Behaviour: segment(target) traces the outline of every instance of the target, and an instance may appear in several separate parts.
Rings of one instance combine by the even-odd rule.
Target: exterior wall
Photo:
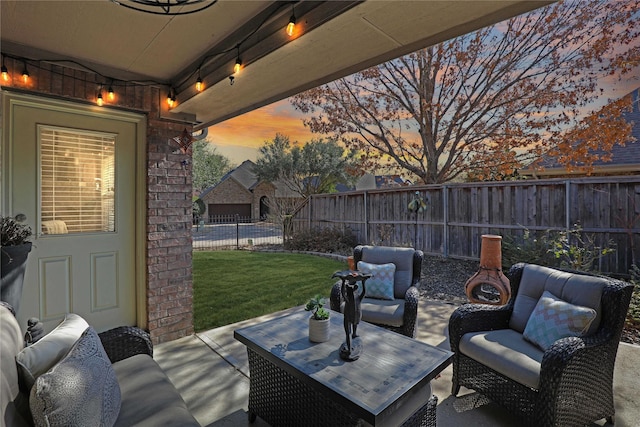
[[[275,187],[270,183],[264,182],[260,182],[254,189],[253,193],[252,212],[252,217],[255,219],[260,219],[260,201],[262,197],[266,196],[269,201],[273,201],[275,196]]]
[[[234,179],[230,178],[220,183],[209,192],[202,199],[206,207],[205,218],[207,218],[209,214],[208,210],[209,204],[253,204],[253,197],[252,193],[241,185]]]
[[[114,86],[117,99],[108,102],[105,90],[105,112],[110,108],[120,108],[145,114],[148,118],[147,139],[147,173],[146,288],[147,326],[155,344],[193,334],[192,287],[192,251],[191,222],[192,214],[191,199],[192,187],[190,154],[174,153],[178,147],[171,139],[182,134],[185,128],[190,132],[193,128],[188,124],[163,117],[166,110],[160,88],[127,83]],[[26,84],[20,79],[14,79],[8,84],[12,88],[29,93],[57,97],[81,103],[95,103],[98,89],[105,82],[103,78],[91,73],[44,63],[39,67],[30,67],[31,77]],[[20,70],[23,63],[5,57],[5,64],[9,70]]]

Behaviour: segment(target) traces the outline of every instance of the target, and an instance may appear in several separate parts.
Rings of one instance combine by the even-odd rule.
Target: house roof
[[[200,194],[200,198],[203,198],[210,192],[218,186],[229,179],[233,179],[248,191],[252,191],[255,186],[259,183],[256,176],[253,171],[255,163],[250,160],[246,160],[234,169],[230,171],[221,178],[220,182],[206,189]]]
[[[346,0],[338,1],[204,0],[213,5],[204,10],[184,16],[155,15],[136,11],[120,5],[131,4],[131,0],[93,1],[1,0],[0,5],[0,43],[2,54],[17,57],[16,67],[22,67],[22,59],[29,60],[29,67],[50,67],[56,61],[82,70],[88,68],[108,78],[138,82],[153,81],[165,91],[173,88],[178,105],[165,113],[168,117],[193,122],[197,130],[375,65],[552,3],[548,0],[373,1]],[[289,38],[284,30],[294,11],[300,32]],[[231,87],[228,79],[239,56],[244,66]],[[194,85],[199,74],[206,85],[204,91],[198,93]]]
[[[633,124],[631,135],[635,138],[635,141],[626,143],[624,146],[616,144],[611,148],[611,161],[605,161],[601,159],[594,160],[593,165],[596,171],[610,173],[626,173],[631,172],[640,173],[640,87],[624,96],[630,96],[632,100],[632,109],[623,113],[624,120]],[[519,172],[523,175],[533,175],[537,176],[565,174],[569,173],[564,166],[559,164],[555,158],[545,156],[540,161],[539,166],[545,169],[540,170],[535,170],[527,168]],[[594,155],[604,154],[603,150],[591,150]]]

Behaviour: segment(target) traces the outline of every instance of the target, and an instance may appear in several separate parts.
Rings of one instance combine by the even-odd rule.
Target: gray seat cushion
[[[200,425],[191,414],[181,396],[157,363],[150,356],[140,354],[117,362],[113,365],[120,387],[122,402],[119,416],[114,426],[147,426],[151,427],[164,426],[190,426],[199,427]]]
[[[591,308],[596,311],[596,316],[585,335],[590,335],[598,329],[601,316],[601,298],[603,289],[607,282],[603,278],[572,274],[537,265],[528,264],[524,268],[517,295],[514,302],[514,307],[509,326],[516,331],[522,333],[525,328],[531,314],[544,291],[548,291],[564,301],[574,305]]]
[[[396,327],[401,327],[404,322],[404,313],[405,301],[404,299],[384,300],[365,297],[361,302],[362,320],[371,323]],[[344,303],[342,303],[340,307],[341,312],[344,313]]]
[[[460,342],[459,349],[461,353],[518,382],[534,389],[538,389],[542,358],[544,353],[536,346],[526,341],[520,333],[511,329],[500,329],[502,330],[487,331],[464,334]]]

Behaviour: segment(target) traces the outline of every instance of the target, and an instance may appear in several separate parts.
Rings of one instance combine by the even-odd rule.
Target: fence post
[[[570,180],[567,180],[565,184],[565,225],[566,231],[569,231],[571,227],[570,215],[571,203],[571,197],[570,190],[571,192]]]
[[[448,256],[449,235],[448,216],[448,189],[447,185],[442,185],[443,197],[443,228],[444,226],[443,235],[443,255],[446,259]]]
[[[364,228],[364,235],[366,244],[370,244],[369,239],[369,222],[368,201],[368,191],[365,190],[363,194],[364,212],[364,217],[365,221]]]
[[[238,251],[239,247],[239,225],[240,219],[238,214],[235,215],[236,225],[236,248]]]

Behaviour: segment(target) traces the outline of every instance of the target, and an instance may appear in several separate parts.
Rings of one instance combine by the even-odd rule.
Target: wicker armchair
[[[411,248],[376,246],[360,246],[354,248],[353,254],[356,265],[360,261],[376,264],[393,263],[396,267],[394,278],[394,300],[384,300],[365,297],[361,303],[362,315],[362,320],[378,325],[410,337],[415,338],[417,330],[416,325],[419,296],[419,292],[416,286],[420,280],[422,263],[424,256],[422,251]],[[332,289],[330,299],[331,309],[342,313],[344,300],[341,294],[341,282],[337,282]]]
[[[516,264],[509,272],[513,296],[504,307],[473,304],[462,305],[452,315],[449,323],[450,345],[454,353],[452,395],[457,395],[461,385],[479,392],[513,412],[522,416],[524,423],[537,427],[550,426],[582,426],[604,418],[612,424],[614,420],[613,383],[614,365],[620,337],[633,288],[631,284],[605,277],[566,272],[529,264]],[[588,332],[582,337],[568,337],[557,340],[544,351],[524,339],[522,333],[537,302],[545,289],[572,304],[594,308],[597,314]],[[526,365],[529,372],[518,371]]]

